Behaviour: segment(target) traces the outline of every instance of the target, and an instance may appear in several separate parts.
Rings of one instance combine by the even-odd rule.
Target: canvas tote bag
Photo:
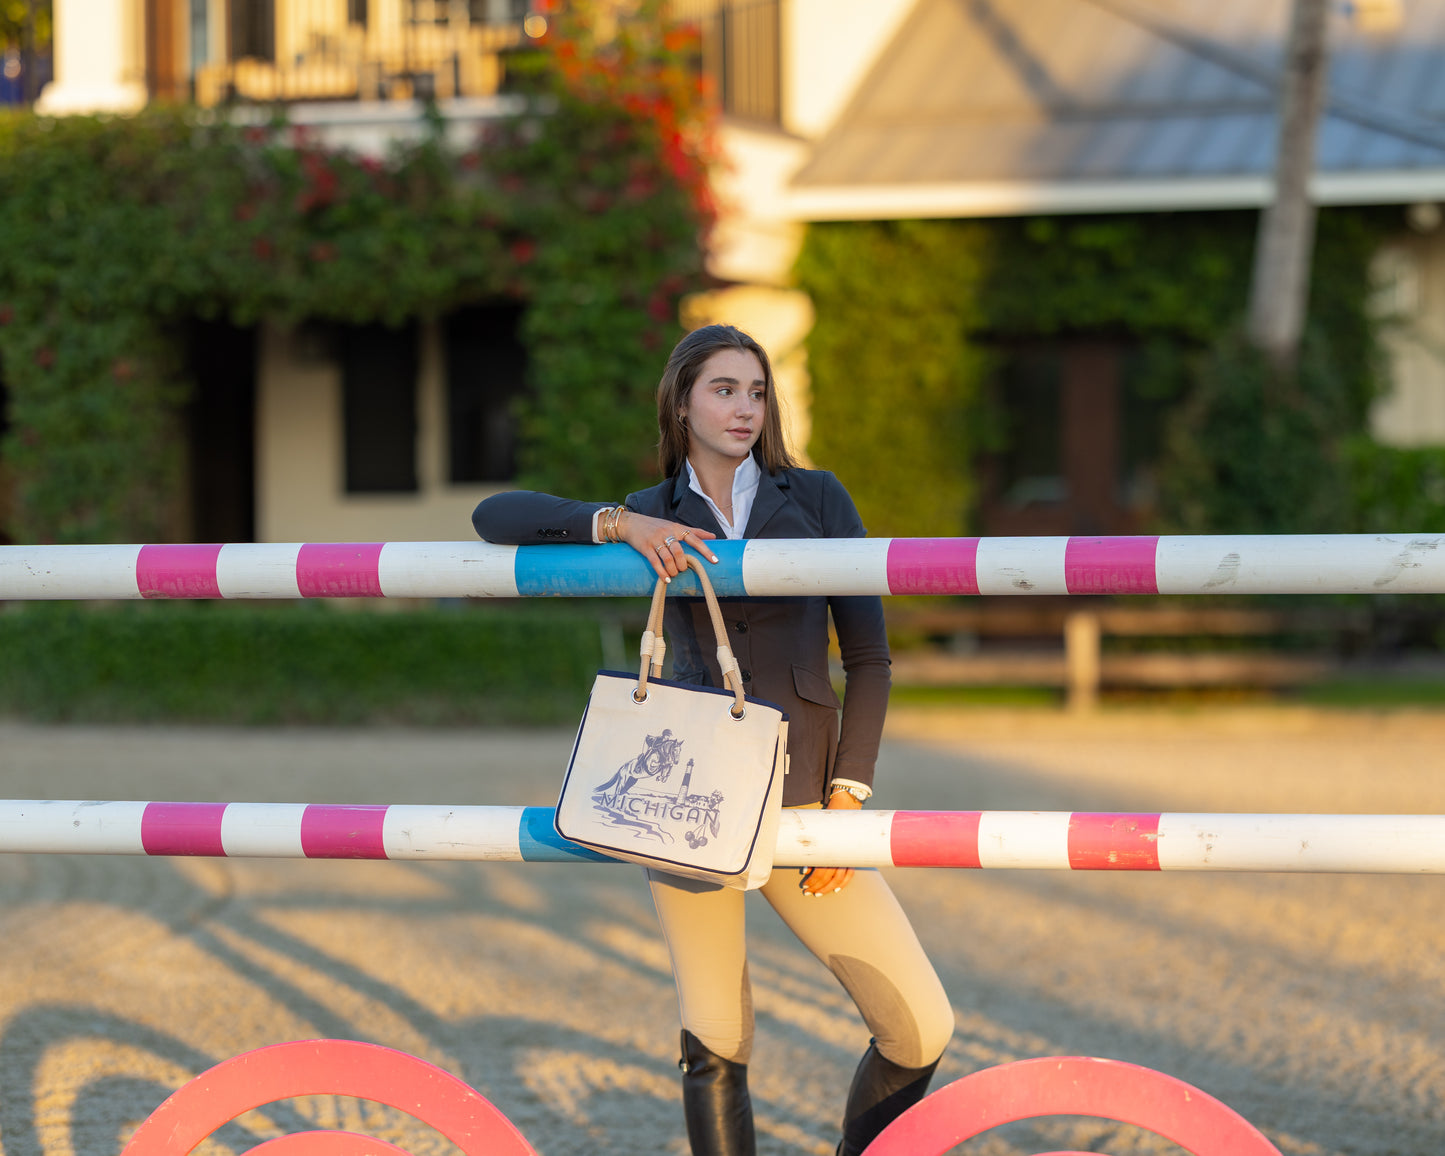
[[[715,594],[701,562],[689,554],[685,561],[697,572],[716,636],[718,660],[728,689],[704,687],[661,679],[665,647],[662,630],[666,585],[659,579],[653,595],[638,677],[614,671],[599,671],[580,726],[555,813],[554,828],[564,838],[617,857],[668,872],[746,890],[763,886],[771,873],[786,764],[787,716],[778,706],[743,695],[740,668],[731,651]]]

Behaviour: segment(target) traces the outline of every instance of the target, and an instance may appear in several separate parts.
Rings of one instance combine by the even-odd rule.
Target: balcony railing
[[[204,106],[236,99],[259,101],[421,99],[493,95],[501,84],[503,55],[524,41],[530,6],[523,0],[230,0],[226,26],[210,43],[225,43],[225,51],[198,63],[191,76],[194,100]]]

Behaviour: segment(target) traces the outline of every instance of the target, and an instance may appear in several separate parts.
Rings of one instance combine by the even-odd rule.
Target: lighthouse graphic
[[[675,791],[649,790],[645,784],[663,784],[679,761],[683,741],[674,738],[669,730],[661,736],[646,736],[646,748],[592,792],[592,808],[612,826],[630,829],[637,838],[667,844],[674,843],[679,832],[692,849],[701,848],[718,835],[723,792],[716,790],[707,795],[692,792],[696,760],[689,757]]]

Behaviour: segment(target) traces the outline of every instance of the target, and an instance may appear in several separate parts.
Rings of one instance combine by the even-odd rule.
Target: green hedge
[[[167,603],[106,605],[35,603],[10,605],[0,619],[0,716],[48,722],[179,722],[241,724],[399,724],[546,725],[575,723],[603,654],[598,616],[580,605],[473,606],[371,613],[326,605]]]
[[[1355,528],[1364,533],[1445,533],[1445,447],[1403,448],[1380,446],[1365,438],[1357,438],[1346,445],[1344,455],[1355,505]]]
[[[1301,378],[1278,405],[1235,347],[1248,289],[1257,220],[1253,212],[1168,213],[1094,217],[825,223],[810,225],[796,268],[798,282],[812,297],[818,317],[807,344],[812,390],[812,457],[847,483],[871,532],[880,535],[954,535],[974,530],[977,455],[1007,448],[991,380],[995,355],[1023,342],[1082,336],[1120,337],[1138,345],[1143,369],[1131,383],[1139,398],[1173,415],[1154,470],[1163,496],[1160,526],[1200,532],[1316,530],[1322,520],[1347,530],[1348,504],[1334,485],[1346,441],[1361,432],[1379,383],[1375,334],[1367,311],[1368,261],[1392,218],[1367,210],[1330,209],[1320,214],[1311,281],[1310,352]],[[1267,465],[1285,463],[1291,484],[1262,495],[1258,488],[1261,457]],[[1324,384],[1327,394],[1295,407],[1287,395]]]

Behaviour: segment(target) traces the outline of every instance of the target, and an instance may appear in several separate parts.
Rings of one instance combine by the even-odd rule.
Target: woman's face
[[[750,453],[762,433],[768,401],[763,369],[757,356],[744,350],[726,349],[713,354],[703,365],[681,412],[689,430],[689,457],[701,465],[701,459],[725,460],[735,466]]]

